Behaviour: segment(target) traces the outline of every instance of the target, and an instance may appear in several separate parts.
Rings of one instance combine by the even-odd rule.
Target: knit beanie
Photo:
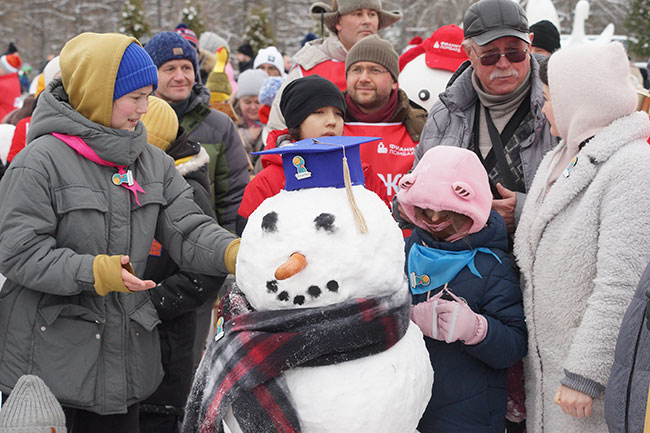
[[[388,70],[395,81],[398,82],[399,70],[399,57],[391,43],[375,35],[369,35],[359,41],[351,48],[346,57],[346,76],[350,67],[355,63],[364,61],[376,63],[383,66]]]
[[[118,70],[115,83],[113,98],[115,100],[133,91],[153,84],[154,91],[157,88],[158,80],[157,68],[148,54],[139,44],[131,43],[124,51]]]
[[[230,53],[230,49],[226,40],[217,34],[212,32],[207,31],[202,33],[199,39],[199,43],[200,47],[207,50],[212,53],[215,53],[220,47],[225,46]]]
[[[283,90],[280,102],[281,113],[285,119],[287,127],[290,129],[298,128],[305,119],[316,110],[323,107],[332,106],[336,107],[345,113],[345,101],[343,95],[336,85],[324,78],[317,75],[311,75],[290,82]]]
[[[267,77],[259,91],[259,101],[261,104],[271,106],[273,101],[284,81],[284,78],[280,77]]]
[[[318,39],[318,37],[314,34],[310,32],[308,32],[302,40],[301,43],[301,47],[303,47],[306,43],[316,39]]]
[[[199,41],[197,37],[195,32],[188,27],[186,23],[181,23],[177,25],[174,31],[180,35],[190,43],[195,49],[199,49]]]
[[[176,114],[172,107],[166,101],[154,96],[149,96],[149,104],[147,112],[142,116],[141,120],[145,127],[147,132],[147,142],[165,151],[166,151],[177,136],[179,124]]]
[[[397,194],[397,198],[407,216],[417,226],[427,230],[426,225],[416,214],[415,207],[440,211],[452,211],[468,217],[473,221],[466,234],[476,233],[484,227],[490,214],[492,199],[488,175],[477,155],[470,150],[458,147],[440,145],[434,147],[427,151],[412,172],[402,177],[400,181],[400,189]]]
[[[285,76],[284,67],[284,61],[282,55],[277,48],[273,46],[269,46],[260,50],[255,58],[253,67],[256,69],[263,64],[270,64],[277,68],[281,76]]]
[[[22,65],[22,61],[20,57],[16,52],[12,54],[5,54],[0,57],[0,64],[7,73],[17,73]]]
[[[7,433],[66,433],[66,423],[64,413],[59,403],[42,379],[33,375],[25,375],[20,377],[0,413],[0,432]]]
[[[252,46],[248,43],[244,43],[237,48],[237,52],[248,56],[252,58],[255,57],[254,52]]]
[[[165,63],[172,60],[185,59],[191,61],[195,70],[195,74],[198,73],[198,65],[196,52],[189,42],[176,32],[160,32],[152,38],[145,46],[145,49],[152,58],[154,63],[158,69]]]
[[[245,96],[258,96],[261,88],[264,82],[268,77],[267,73],[262,70],[256,69],[248,69],[240,74],[237,82],[238,82],[237,98],[241,98]]]
[[[547,20],[542,20],[530,26],[530,32],[535,34],[531,45],[534,47],[538,47],[552,53],[560,48],[560,33],[553,23]]]

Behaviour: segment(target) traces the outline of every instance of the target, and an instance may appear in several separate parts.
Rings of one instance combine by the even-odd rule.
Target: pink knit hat
[[[429,209],[437,211],[451,211],[468,216],[473,221],[466,234],[476,233],[484,227],[489,217],[492,201],[492,196],[487,173],[476,154],[469,150],[457,147],[445,146],[440,145],[432,148],[426,152],[414,170],[401,179],[397,198],[407,216],[416,225],[426,230],[426,226],[421,219],[417,216],[414,208]]]

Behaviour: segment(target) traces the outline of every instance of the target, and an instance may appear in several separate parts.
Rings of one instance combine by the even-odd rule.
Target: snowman
[[[388,208],[376,194],[365,189],[358,144],[377,140],[369,137],[324,137],[305,140],[263,153],[281,153],[286,182],[285,190],[263,202],[250,217],[243,233],[237,261],[236,287],[222,303],[223,310],[234,311],[209,347],[197,372],[186,411],[185,432],[219,432],[222,418],[233,433],[268,432],[339,433],[413,433],[430,398],[433,380],[433,373],[420,329],[410,321],[410,295],[404,273],[404,245],[402,233],[394,221]]]
[[[406,92],[410,100],[418,104],[429,111],[438,99],[438,95],[445,90],[446,86],[453,74],[462,63],[467,60],[467,56],[462,47],[462,42],[464,37],[463,30],[455,25],[447,25],[439,28],[419,45],[404,53],[400,58],[399,63],[400,67],[399,84],[400,88]]]

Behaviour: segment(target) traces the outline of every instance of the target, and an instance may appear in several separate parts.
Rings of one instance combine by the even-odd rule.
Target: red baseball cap
[[[460,65],[468,58],[462,46],[464,38],[464,33],[462,29],[455,25],[447,25],[439,28],[428,38],[423,43],[425,51],[425,59],[427,66],[433,69],[442,69],[455,72]]]

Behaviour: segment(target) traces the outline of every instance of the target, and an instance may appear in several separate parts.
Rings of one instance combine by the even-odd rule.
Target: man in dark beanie
[[[533,35],[533,39],[531,45],[531,52],[537,54],[548,56],[560,48],[560,34],[556,26],[551,22],[547,20],[542,20],[530,26],[530,31]]]
[[[413,154],[426,120],[427,112],[409,99],[405,92],[398,88],[398,77],[399,73],[398,56],[391,43],[372,34],[357,42],[348,53],[345,64],[347,88],[345,93],[346,105],[344,135],[357,136],[372,136],[383,137],[379,141],[362,144],[361,149],[361,160],[372,166],[385,185],[387,195],[390,199],[397,192],[399,179],[411,169],[413,162]]]
[[[292,58],[294,66],[287,76],[284,86],[295,79],[310,75],[319,75],[333,82],[342,91],[346,89],[346,81],[344,68],[346,56],[355,43],[370,35],[375,34],[380,30],[390,26],[402,18],[401,11],[388,11],[383,8],[381,0],[332,0],[331,5],[321,2],[317,2],[311,5],[310,10],[312,18],[321,22],[330,30],[330,36],[307,42]],[[283,89],[280,89],[273,103],[269,117],[268,128],[272,130],[285,128],[285,124],[279,108],[280,97]]]

